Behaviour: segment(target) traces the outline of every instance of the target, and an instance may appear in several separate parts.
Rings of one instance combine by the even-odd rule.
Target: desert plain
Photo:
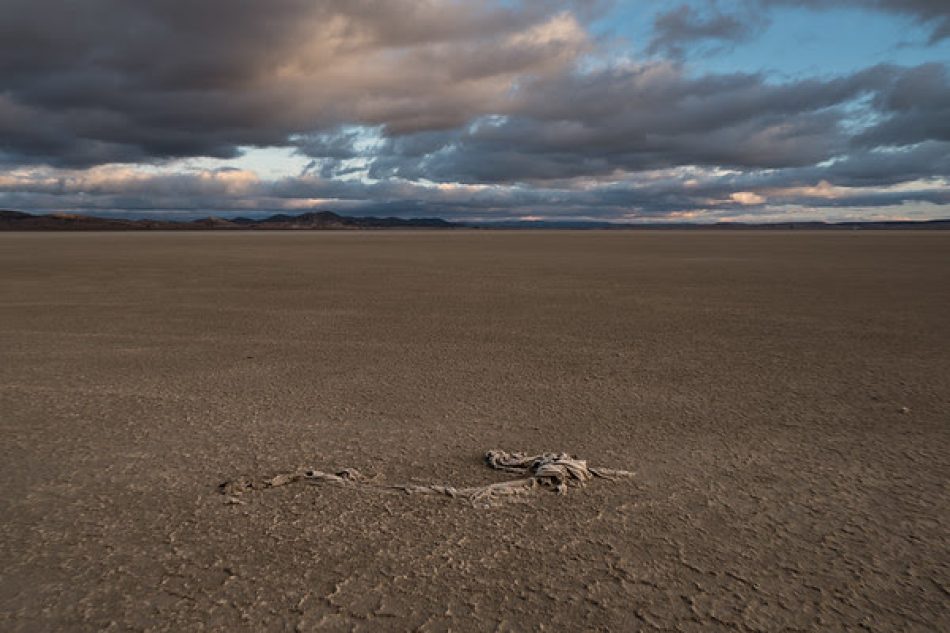
[[[239,233],[14,233],[0,235],[0,623],[2,631],[938,631],[950,628],[950,232],[536,232],[463,230]],[[486,509],[452,498],[303,483],[252,492],[231,503],[217,486],[236,477],[260,478],[306,466],[327,470],[354,467],[379,481],[479,485],[507,478],[483,466],[482,454],[489,449],[568,452],[600,465],[636,471],[629,481],[593,481],[562,496],[545,491]]]

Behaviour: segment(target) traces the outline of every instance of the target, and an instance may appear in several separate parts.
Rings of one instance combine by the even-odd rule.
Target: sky
[[[0,0],[0,208],[39,213],[63,212],[178,219],[330,210],[341,214],[481,220],[543,219],[648,222],[915,220],[950,218],[950,6],[948,0],[481,0]]]

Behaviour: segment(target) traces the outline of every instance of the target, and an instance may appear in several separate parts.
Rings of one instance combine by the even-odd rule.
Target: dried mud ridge
[[[485,455],[485,463],[491,468],[520,475],[517,479],[480,486],[460,487],[442,485],[394,484],[379,483],[350,467],[333,473],[312,469],[301,469],[258,481],[242,478],[220,484],[219,489],[227,498],[226,503],[242,504],[241,495],[247,492],[278,487],[298,482],[317,484],[332,484],[411,494],[438,495],[466,500],[476,506],[486,506],[543,489],[552,490],[558,494],[566,494],[570,484],[582,484],[595,478],[610,479],[632,477],[634,473],[623,470],[589,466],[586,460],[575,458],[566,453],[546,453],[530,456],[518,452],[510,453],[500,450],[490,450]]]

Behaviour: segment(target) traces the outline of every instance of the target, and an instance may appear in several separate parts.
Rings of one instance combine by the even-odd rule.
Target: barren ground
[[[0,243],[0,631],[405,630],[936,631],[950,627],[950,555],[948,549],[950,430],[950,233],[658,233],[460,232],[2,234]],[[486,511],[452,499],[299,484],[244,495],[245,505],[227,505],[216,485],[241,475],[261,477],[303,466],[359,469],[384,481],[478,485],[506,478],[482,466],[481,454],[488,449],[569,451],[599,465],[636,470],[632,481],[594,483],[561,497],[545,492]]]

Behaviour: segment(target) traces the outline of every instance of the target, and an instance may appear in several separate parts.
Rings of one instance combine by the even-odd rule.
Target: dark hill
[[[340,230],[419,228],[533,229],[674,230],[944,230],[950,230],[950,220],[858,222],[829,223],[821,222],[792,222],[752,224],[730,222],[713,224],[663,223],[626,224],[594,221],[511,221],[456,223],[437,218],[356,217],[340,215],[330,211],[308,212],[299,215],[277,214],[261,219],[238,217],[229,219],[213,216],[191,221],[177,221],[146,219],[117,219],[66,213],[39,215],[10,210],[0,210],[0,231],[23,231],[66,230],[71,231],[166,230]]]
[[[371,229],[382,228],[454,228],[464,226],[436,218],[387,218],[342,216],[329,211],[311,212],[295,215],[279,214],[261,219],[240,218],[228,219],[212,216],[192,221],[137,220],[104,218],[93,216],[60,213],[45,215],[34,215],[17,211],[0,211],[0,231],[85,230],[111,231],[115,230],[321,230]]]

